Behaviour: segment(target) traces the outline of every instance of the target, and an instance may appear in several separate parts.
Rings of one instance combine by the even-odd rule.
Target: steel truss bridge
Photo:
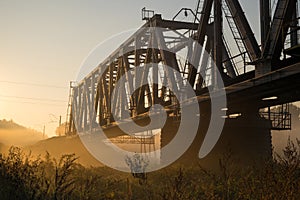
[[[174,97],[173,91],[179,89],[180,84],[184,85],[189,84],[194,90],[197,95],[199,105],[209,105],[210,101],[208,88],[216,84],[215,71],[220,71],[227,97],[227,117],[226,121],[230,121],[232,116],[239,114],[246,116],[246,121],[249,113],[261,111],[260,115],[272,121],[272,129],[280,130],[291,129],[290,116],[286,104],[300,100],[300,38],[299,15],[297,11],[299,0],[276,0],[272,3],[268,0],[260,0],[260,17],[261,41],[257,40],[238,0],[199,0],[195,10],[185,8],[181,10],[185,15],[190,14],[194,15],[194,20],[188,21],[166,20],[152,11],[143,9],[143,19],[147,22],[122,44],[80,82],[71,85],[70,92],[70,100],[68,109],[66,135],[70,135],[85,131],[97,131],[99,126],[113,136],[118,135],[108,131],[117,128],[116,118],[126,121],[125,111],[137,123],[141,123],[148,118],[149,109],[156,104],[160,104],[167,110],[168,118],[180,118],[180,112],[178,106],[178,99]],[[162,70],[159,65],[166,65],[177,71],[180,75],[167,70]],[[280,105],[282,109],[277,113],[272,112],[271,106]],[[144,80],[158,81],[159,83],[142,85]],[[204,48],[197,49],[196,45],[190,44],[191,40],[195,41]],[[118,81],[125,76],[125,84],[118,86]],[[135,76],[138,69],[142,76]],[[246,10],[246,14],[251,14],[251,10]],[[208,57],[202,52],[208,52]],[[156,28],[154,34],[152,28]]]

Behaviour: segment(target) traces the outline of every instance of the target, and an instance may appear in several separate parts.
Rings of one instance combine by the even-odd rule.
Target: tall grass
[[[242,168],[238,167],[232,158],[230,153],[225,155],[220,161],[218,173],[212,172],[199,167],[185,168],[178,166],[172,166],[166,169],[156,172],[148,173],[146,177],[142,177],[143,181],[139,181],[139,176],[134,177],[130,174],[118,172],[105,167],[101,168],[86,168],[76,163],[77,159],[75,155],[65,155],[57,160],[53,159],[48,153],[42,158],[32,159],[30,155],[24,155],[20,149],[15,147],[11,147],[7,155],[0,155],[0,195],[1,199],[90,199],[160,199],[165,200],[172,199],[176,200],[191,199],[300,199],[300,142],[293,143],[289,141],[287,146],[283,152],[283,156],[276,155],[273,160],[265,162],[264,166]]]

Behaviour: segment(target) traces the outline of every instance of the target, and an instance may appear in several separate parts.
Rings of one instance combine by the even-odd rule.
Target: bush
[[[283,156],[277,156],[271,161],[267,161],[264,166],[259,167],[250,167],[246,169],[236,168],[230,154],[224,155],[224,157],[220,162],[220,172],[216,173],[205,170],[200,167],[188,168],[184,168],[180,166],[173,166],[157,172],[148,173],[145,181],[141,183],[140,177],[135,174],[121,173],[106,167],[98,168],[86,168],[76,163],[77,158],[73,155],[64,155],[58,160],[53,159],[48,153],[42,158],[33,159],[28,155],[24,155],[20,149],[15,147],[11,147],[7,156],[0,154],[0,193],[1,199],[79,199],[160,199],[164,200],[171,199],[179,200],[186,199],[300,199],[300,142],[294,143],[289,141]]]

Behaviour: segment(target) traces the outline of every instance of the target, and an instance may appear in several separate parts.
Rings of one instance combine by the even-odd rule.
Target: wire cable
[[[21,99],[32,100],[42,101],[55,102],[60,102],[67,103],[67,101],[63,100],[54,99],[40,98],[35,98],[27,97],[17,96],[1,95],[0,96],[0,97],[9,98]]]
[[[61,105],[57,104],[46,103],[40,102],[35,102],[19,101],[13,101],[0,99],[0,102],[16,103],[21,104],[25,104],[38,105],[53,106],[62,107],[66,107],[66,105],[62,105],[61,103]]]
[[[5,83],[19,85],[25,85],[29,86],[42,87],[54,88],[61,89],[67,89],[68,87],[61,86],[55,85],[39,84],[37,83],[23,82],[10,81],[4,80],[0,80],[0,83]]]

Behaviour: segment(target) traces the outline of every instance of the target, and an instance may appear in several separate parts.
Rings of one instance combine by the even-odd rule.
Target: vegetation
[[[0,120],[0,129],[26,129],[26,128],[20,125],[15,123],[13,120],[9,120],[9,121],[4,119],[2,120]]]
[[[0,120],[0,141],[3,145],[8,147],[13,144],[19,146],[24,146],[36,143],[38,141],[45,139],[42,133],[38,131],[28,128],[25,127],[16,123],[12,120],[8,120],[2,119],[4,120]]]
[[[11,147],[8,154],[0,156],[0,193],[1,199],[103,199],[160,199],[164,200],[171,199],[176,199],[180,200],[185,199],[300,199],[300,142],[294,143],[289,141],[283,156],[276,156],[273,161],[266,162],[264,166],[259,168],[251,167],[242,170],[234,168],[229,156],[225,156],[220,162],[220,173],[214,173],[204,170],[200,166],[192,169],[173,166],[167,169],[147,174],[146,180],[141,181],[130,174],[118,172],[108,168],[86,168],[76,163],[76,155],[64,155],[58,160],[53,159],[48,153],[42,158],[31,159],[30,155],[24,155],[20,149],[15,147]]]

